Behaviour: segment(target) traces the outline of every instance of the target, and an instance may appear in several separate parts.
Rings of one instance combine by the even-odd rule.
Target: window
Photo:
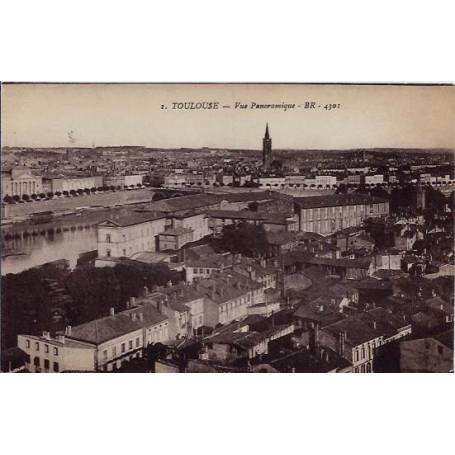
[[[129,348],[130,350],[133,349],[133,340],[129,340]]]
[[[438,352],[441,356],[443,353],[443,347],[442,346],[438,346]]]
[[[35,367],[39,367],[40,365],[40,359],[39,357],[35,357],[34,360],[34,365]]]
[[[125,343],[122,343],[121,346],[121,352],[124,353],[125,351]]]
[[[136,340],[136,347],[139,347],[140,341],[139,337],[137,337]]]
[[[53,364],[53,368],[54,372],[59,372],[59,366],[58,362],[54,362]]]
[[[30,340],[26,340],[26,348],[30,348]]]
[[[39,351],[39,342],[35,342],[35,350],[38,351]]]
[[[362,346],[362,351],[361,352],[362,358],[365,358],[365,348],[366,347]]]
[[[117,354],[116,350],[116,346],[115,345],[112,349],[112,357],[115,358]]]
[[[44,346],[45,353],[49,353],[49,346],[50,345],[46,344]]]
[[[56,347],[54,347],[53,352],[56,357],[58,354],[58,348]]]
[[[107,243],[111,243],[111,236],[112,235],[108,234],[106,236],[106,241]]]
[[[44,369],[49,370],[50,364],[48,359],[44,359]]]
[[[109,249],[107,249],[106,253],[107,257],[110,257],[111,255],[111,250]]]
[[[106,361],[108,356],[107,350],[104,350],[103,353],[103,360]]]

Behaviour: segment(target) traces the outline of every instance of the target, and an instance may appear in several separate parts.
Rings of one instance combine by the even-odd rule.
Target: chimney
[[[133,312],[132,311],[131,316],[132,321],[136,321],[136,314],[137,313]]]
[[[331,298],[331,304],[334,305],[336,304],[336,302],[335,298]]]
[[[143,319],[143,313],[141,312],[137,315],[139,316],[139,319],[142,323]]]
[[[147,286],[144,286],[143,291],[143,296],[146,297],[148,296],[149,292],[149,290]]]
[[[136,302],[135,298],[133,295],[130,299],[131,307],[135,306]]]
[[[57,340],[63,344],[65,343],[65,336],[63,335],[58,335],[57,338]]]
[[[320,304],[322,305],[319,305],[319,312],[323,312],[324,310],[324,305]]]
[[[43,338],[44,338],[48,340],[50,340],[50,332],[48,331],[43,331],[43,336],[42,334]]]
[[[173,284],[171,280],[170,279],[167,283],[167,287],[172,287]]]
[[[158,312],[160,312],[161,314],[162,310],[162,304],[161,300],[158,300],[157,303],[157,308]]]
[[[71,336],[72,328],[71,324],[70,326],[69,324],[67,327],[66,325],[65,331],[65,335],[70,336]]]
[[[110,316],[114,316],[115,315],[115,311],[114,307],[111,307],[110,310]]]
[[[375,331],[377,328],[377,322],[375,321],[373,321],[372,326]]]

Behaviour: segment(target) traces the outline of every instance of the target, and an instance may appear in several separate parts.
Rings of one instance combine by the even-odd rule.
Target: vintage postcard
[[[6,84],[1,85],[1,367],[3,372],[133,372],[300,373],[453,372],[455,131],[455,86],[446,85],[219,84]]]

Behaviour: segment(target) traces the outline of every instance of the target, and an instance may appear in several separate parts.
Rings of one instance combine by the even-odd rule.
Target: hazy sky
[[[274,148],[302,148],[413,147],[455,147],[455,87],[398,86],[234,85],[129,85],[78,84],[56,85],[17,85],[2,85],[2,145],[39,147],[125,145],[141,145],[155,147],[194,147],[261,148],[265,122],[269,123]],[[285,112],[279,109],[234,109],[234,103],[279,104],[283,102],[303,106],[306,101],[313,101],[322,106],[328,103],[340,104],[341,108],[330,111],[319,108],[314,110],[298,108]],[[219,101],[219,110],[174,110],[171,102]],[[222,105],[230,105],[231,109],[222,109]]]

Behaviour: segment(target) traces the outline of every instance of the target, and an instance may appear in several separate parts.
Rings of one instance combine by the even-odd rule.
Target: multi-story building
[[[337,184],[337,180],[335,176],[327,175],[318,175],[316,176],[315,177],[315,184],[318,186],[322,186],[323,188],[332,187]]]
[[[125,175],[105,176],[103,179],[103,186],[109,187],[112,186],[119,187],[131,186],[135,186],[139,185],[143,183],[143,175]]]
[[[26,367],[31,372],[93,371],[111,371],[120,368],[123,362],[132,360],[143,355],[144,348],[153,343],[165,343],[169,341],[168,324],[168,318],[157,310],[151,305],[146,305],[136,308],[132,308],[117,314],[112,307],[109,316],[101,318],[73,327],[67,327],[65,333],[53,338],[46,331],[41,338],[27,335],[18,335],[18,346],[27,354]]]
[[[2,173],[1,180],[2,197],[9,196],[17,196],[21,197],[25,194],[29,195],[34,194],[38,194],[42,192],[42,177],[33,175],[28,168],[21,167],[17,167],[8,172]]]
[[[351,194],[347,195],[333,195],[295,198],[295,204],[296,212],[299,218],[299,231],[314,232],[323,235],[329,235],[339,230],[349,227],[358,226],[367,218],[386,217],[389,213],[389,202],[383,199],[359,194]]]
[[[383,184],[384,182],[384,176],[381,174],[374,174],[372,175],[365,175],[365,184],[373,185],[378,184]]]
[[[289,216],[278,214],[270,214],[259,212],[244,210],[240,211],[232,210],[211,210],[206,212],[208,219],[209,227],[215,235],[221,234],[224,226],[243,222],[256,225],[263,226],[266,231],[296,231],[298,226],[297,219],[294,215]]]
[[[60,335],[54,338],[50,336],[50,332],[44,332],[42,336],[22,335],[18,335],[18,346],[26,355],[26,360],[25,365],[27,370],[33,372],[48,372],[77,371],[95,371],[95,353],[96,349],[93,344],[82,341],[68,339],[64,336]]]
[[[148,251],[152,252],[156,251],[157,235],[165,231],[166,217],[162,214],[156,214],[152,212],[127,212],[120,211],[109,219],[99,224],[97,229],[98,247],[98,257],[130,257],[136,253]]]
[[[352,364],[352,372],[357,373],[368,373],[373,372],[374,358],[376,349],[385,344],[404,337],[410,335],[412,331],[411,325],[404,321],[389,313],[384,308],[377,308],[373,310],[355,315],[326,326],[319,330],[317,342],[321,345],[333,349]]]
[[[43,179],[50,188],[53,193],[67,191],[67,192],[87,189],[96,188],[103,186],[103,176],[85,176],[83,177],[50,177]]]
[[[272,190],[281,189],[285,188],[286,182],[286,178],[284,177],[263,177],[259,178],[259,187],[262,188]]]
[[[194,213],[170,215],[166,221],[166,230],[159,235],[159,251],[170,250],[177,250],[183,247],[185,244],[198,241],[211,234],[208,224],[208,220],[205,214],[199,213]]]

